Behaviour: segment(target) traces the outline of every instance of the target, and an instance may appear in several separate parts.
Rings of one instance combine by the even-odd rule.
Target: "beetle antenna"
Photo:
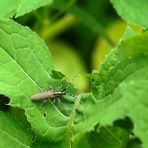
[[[78,73],[73,77],[71,81],[62,91],[63,92],[69,88],[73,83],[80,73],[81,72]]]

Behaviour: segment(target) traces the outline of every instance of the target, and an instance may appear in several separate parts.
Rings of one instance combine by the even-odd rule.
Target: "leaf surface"
[[[52,2],[52,0],[29,0],[31,1],[23,0],[10,0],[4,1],[6,0],[1,0],[0,3],[0,18],[9,18],[15,15],[15,17],[18,17],[30,12],[40,7],[45,5],[53,3]]]
[[[112,124],[115,120],[122,119],[126,117],[129,117],[133,123],[134,127],[134,131],[135,135],[141,139],[145,147],[148,147],[148,143],[146,139],[148,133],[146,132],[148,120],[147,116],[148,110],[147,106],[148,102],[147,95],[148,87],[147,82],[148,84],[148,47],[148,33],[143,33],[145,34],[130,37],[120,42],[120,44],[111,52],[102,65],[98,73],[92,73],[92,82],[93,86],[92,91],[94,95],[99,101],[94,108],[95,108],[94,111],[98,113],[99,123],[102,125]],[[97,108],[99,110],[95,110]]]
[[[122,18],[128,22],[130,22],[136,24],[137,24],[143,27],[147,27],[148,25],[148,1],[146,0],[111,0],[112,3],[114,7],[118,13]]]
[[[42,115],[39,109],[39,103],[35,103],[31,101],[31,96],[36,93],[40,92],[43,89],[49,90],[49,81],[52,79],[50,75],[52,74],[53,66],[51,56],[49,51],[47,47],[43,41],[34,33],[30,29],[26,27],[22,27],[22,26],[10,20],[6,21],[0,20],[0,57],[1,55],[0,62],[0,93],[8,96],[11,100],[10,105],[24,109],[28,120],[31,124],[33,129],[40,135],[48,135],[48,130],[50,126],[49,126],[47,122]]]
[[[98,130],[100,131],[94,132],[95,131],[90,132],[88,137],[89,137],[88,139],[93,148],[97,147],[96,146],[96,145],[101,148],[126,148],[128,137],[128,133],[124,130],[118,127],[114,126],[112,127],[103,127]]]
[[[0,122],[1,120],[0,125],[0,146],[1,148],[8,147],[12,147],[12,148],[17,146],[19,148],[29,148],[31,145],[31,139],[32,137],[30,133],[19,124],[16,120],[6,113],[5,113],[1,111],[0,112]]]
[[[78,148],[83,148],[85,146],[87,148],[97,148],[95,147],[104,148],[126,148],[128,137],[128,133],[124,130],[118,127],[115,126],[111,127],[98,127],[98,130],[97,127],[95,131],[93,131],[81,134],[78,135],[74,141],[73,146],[75,148],[80,147]]]
[[[44,90],[49,91],[51,86],[54,91],[59,91],[64,88],[68,85],[67,81],[63,79],[63,75],[53,70],[53,65],[51,56],[49,50],[43,41],[33,32],[28,28],[20,25],[11,20],[3,21],[5,20],[0,20],[0,56],[1,54],[0,63],[0,94],[4,94],[10,98],[10,105],[14,107],[18,107],[25,110],[25,113],[29,122],[30,122],[32,127],[35,132],[37,137],[40,137],[46,141],[52,142],[62,141],[64,137],[66,140],[65,144],[69,145],[70,143],[71,133],[73,129],[73,122],[75,118],[75,112],[78,104],[80,100],[80,95],[75,102],[75,97],[71,96],[60,97],[61,103],[56,102],[55,105],[52,101],[48,101],[42,105],[43,101],[31,101],[31,96]],[[65,91],[68,93],[75,94],[76,90],[71,86]],[[61,88],[61,83],[62,85],[63,88]],[[42,140],[38,142],[41,143]]]

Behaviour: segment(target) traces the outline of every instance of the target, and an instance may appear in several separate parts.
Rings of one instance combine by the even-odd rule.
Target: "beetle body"
[[[36,95],[31,96],[31,99],[35,101],[38,100],[46,100],[50,99],[53,100],[64,95],[66,95],[66,93],[65,92],[55,91],[46,91],[48,92],[43,92],[35,94]]]
[[[49,100],[47,99],[55,100],[55,99],[64,95],[66,95],[65,89],[66,90],[71,86],[73,81],[74,81],[78,74],[81,74],[79,73],[78,73],[67,86],[66,88],[65,88],[61,91],[55,91],[51,90],[53,91],[48,91],[35,94],[32,96],[31,95],[31,100],[35,100],[33,101],[40,100]],[[50,88],[52,89],[51,85]]]

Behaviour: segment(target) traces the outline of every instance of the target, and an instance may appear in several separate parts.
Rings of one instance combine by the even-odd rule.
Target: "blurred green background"
[[[75,80],[74,84],[80,91],[85,91],[89,90],[89,73],[94,69],[98,69],[101,62],[110,49],[114,47],[123,34],[127,26],[127,24],[119,18],[112,6],[109,0],[54,0],[53,4],[49,6],[42,7],[24,16],[20,17],[15,20],[23,25],[27,25],[41,37],[45,40],[53,57],[53,61],[55,65],[55,69],[65,74],[69,81],[79,72],[81,73],[79,77]],[[138,31],[139,31],[137,27],[133,27]]]

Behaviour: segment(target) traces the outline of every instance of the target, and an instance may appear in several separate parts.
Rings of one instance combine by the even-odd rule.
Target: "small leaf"
[[[124,130],[118,127],[112,126],[114,127],[104,127],[100,128],[98,132],[93,131],[88,134],[88,139],[92,146],[92,148],[95,148],[96,146],[100,148],[126,148],[128,137],[128,133]]]
[[[120,16],[128,22],[135,23],[133,24],[141,25],[143,27],[147,27],[148,25],[148,1],[146,0],[112,0],[110,1],[114,4],[113,5],[117,11]]]
[[[77,147],[82,148],[85,146],[87,148],[97,148],[95,147],[104,148],[126,148],[128,137],[128,133],[124,130],[116,126],[110,127],[101,127],[97,126],[99,127],[95,128],[95,132],[93,129],[93,131],[77,135],[74,140],[72,147],[77,148]]]
[[[28,1],[24,0],[10,0],[4,1],[6,0],[1,0],[0,3],[0,18],[9,18],[15,15],[15,17],[18,17],[30,12],[40,7],[45,5],[53,3],[52,2],[52,0],[32,0]]]
[[[0,146],[1,148],[8,147],[15,147],[28,148],[31,146],[31,141],[32,137],[30,133],[25,129],[14,119],[9,115],[1,111],[0,112],[0,122],[1,120],[0,125]]]

